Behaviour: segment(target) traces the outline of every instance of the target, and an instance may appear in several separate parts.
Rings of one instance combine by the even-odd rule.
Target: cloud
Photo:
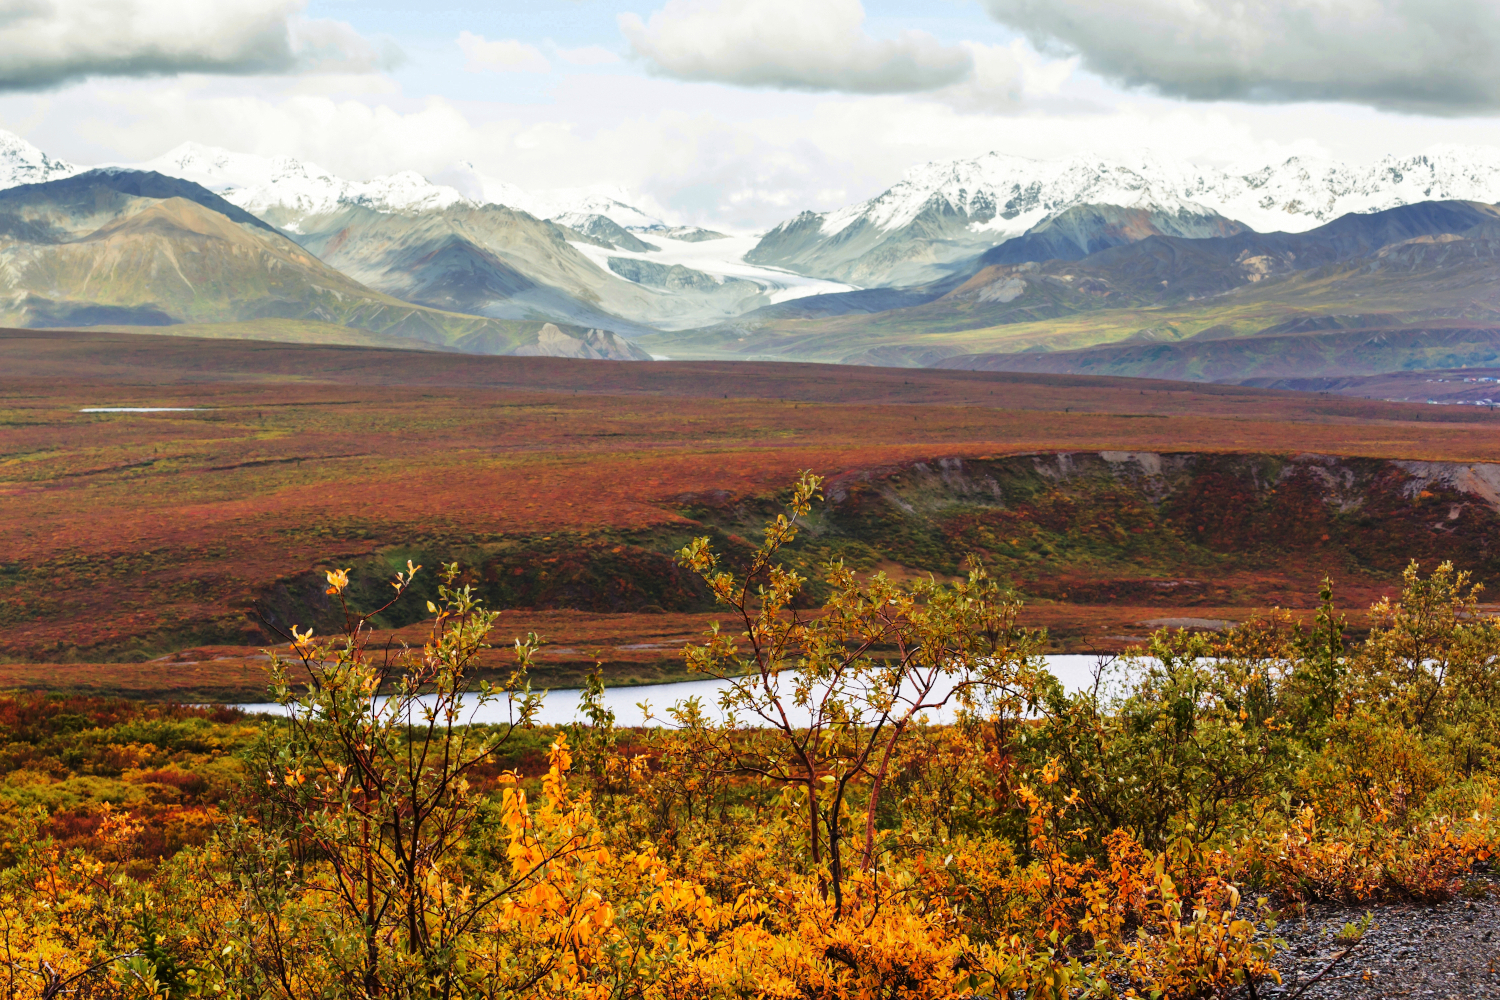
[[[1017,40],[1008,46],[963,42],[973,58],[973,70],[966,80],[933,93],[933,97],[961,111],[977,113],[1014,112],[1028,97],[1054,93],[1072,70],[1072,60],[1042,61],[1023,41]]]
[[[535,46],[512,39],[489,40],[465,30],[460,33],[456,41],[468,60],[465,68],[469,71],[527,72],[546,73],[551,71],[551,64]]]
[[[1500,5],[1488,0],[1140,0],[984,0],[994,18],[1024,33],[1039,49],[1054,54],[1078,54],[1087,69],[1121,84],[1150,88],[1173,98],[1264,102],[1321,101],[1361,104],[1380,109],[1453,115],[1500,109]]]
[[[968,48],[943,45],[926,33],[907,30],[894,39],[875,39],[864,31],[864,11],[859,0],[670,0],[646,21],[631,12],[619,15],[618,23],[632,49],[657,74],[681,80],[807,91],[836,91],[871,94],[907,93],[934,90],[961,82],[972,75],[975,63]]]
[[[11,0],[0,8],[0,90],[40,90],[98,76],[143,77],[195,73],[247,75],[313,72],[365,72],[390,66],[399,56],[392,48],[374,45],[345,23],[301,17],[306,0],[238,0],[229,3],[198,0]]]
[[[265,155],[292,155],[356,180],[410,168],[434,177],[459,160],[529,191],[616,183],[655,198],[669,215],[722,231],[763,230],[807,208],[825,210],[878,194],[914,165],[1001,151],[1047,159],[1076,155],[1129,157],[1148,145],[1167,158],[1251,168],[1299,155],[1371,162],[1388,153],[1413,154],[1437,142],[1494,144],[1493,124],[1486,119],[1423,119],[1340,105],[1203,104],[1120,93],[1091,76],[1068,80],[1058,96],[1043,93],[1059,63],[1029,68],[1024,44],[1016,53],[1023,65],[1025,101],[1011,111],[949,99],[948,92],[870,96],[688,87],[644,74],[559,73],[550,101],[492,102],[367,92],[368,76],[347,94],[306,88],[335,82],[335,77],[110,80],[39,95],[0,95],[0,126],[19,132],[51,154],[80,164],[145,161],[187,140]]]

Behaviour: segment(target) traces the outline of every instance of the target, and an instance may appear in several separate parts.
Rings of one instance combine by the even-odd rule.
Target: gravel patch
[[[1351,908],[1328,906],[1310,906],[1305,918],[1289,918],[1277,925],[1275,935],[1287,943],[1273,959],[1284,980],[1280,987],[1271,984],[1258,988],[1259,998],[1289,998],[1325,970],[1344,947],[1334,937],[1345,923],[1356,921],[1367,911],[1375,918],[1362,943],[1321,980],[1300,994],[1310,1000],[1341,1000],[1345,998],[1405,997],[1462,1000],[1500,999],[1500,901],[1488,897],[1471,901],[1458,900],[1436,905],[1406,905]]]

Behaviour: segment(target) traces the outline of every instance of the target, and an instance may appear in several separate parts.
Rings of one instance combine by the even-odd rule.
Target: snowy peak
[[[0,131],[0,189],[61,179],[80,173],[85,169],[64,161],[52,158],[27,141],[9,132]]]
[[[265,157],[187,142],[159,158],[133,166],[191,180],[219,193],[230,202],[254,214],[271,217],[279,224],[292,228],[304,217],[330,213],[343,207],[357,206],[387,213],[412,213],[445,208],[470,201],[454,188],[435,184],[412,170],[360,182],[343,179],[316,165],[285,156]]]
[[[1492,203],[1500,200],[1500,149],[1452,146],[1438,146],[1412,157],[1388,157],[1362,167],[1325,160],[1298,158],[1240,173],[1226,173],[1217,178],[1206,175],[1198,180],[1206,186],[1217,181],[1226,198],[1242,204],[1245,220],[1259,230],[1303,231],[1351,212],[1368,213],[1425,201],[1462,200]]]
[[[194,180],[250,212],[272,216],[283,226],[294,227],[300,219],[355,206],[389,214],[414,214],[457,206],[500,205],[575,228],[590,216],[603,216],[625,229],[664,227],[662,220],[629,204],[630,194],[616,189],[565,190],[533,194],[503,180],[481,174],[472,162],[461,161],[429,178],[414,171],[404,171],[363,181],[345,180],[314,164],[283,156],[265,157],[187,142],[161,157],[135,166]]]
[[[302,219],[355,206],[389,214],[414,214],[460,206],[500,205],[571,226],[592,216],[603,216],[622,228],[659,230],[670,227],[660,216],[637,207],[634,195],[615,187],[529,192],[505,181],[482,174],[471,162],[459,162],[429,178],[415,171],[403,171],[362,181],[347,180],[316,164],[287,156],[265,156],[188,142],[145,162],[109,164],[123,169],[148,170],[198,183],[243,209],[294,231]],[[0,130],[0,189],[67,177],[87,169],[52,158],[18,136]]]
[[[827,214],[822,230],[831,236],[858,220],[889,231],[909,224],[930,207],[947,205],[977,225],[1006,228],[1002,223],[1026,215],[1043,215],[1085,203],[1117,205],[1126,208],[1149,207],[1174,210],[1192,206],[1172,189],[1171,170],[1158,163],[1127,164],[1077,158],[1058,161],[1041,161],[993,152],[973,160],[926,164],[909,169],[896,186],[867,202]]]
[[[1201,166],[1145,153],[1118,160],[1084,156],[1044,162],[994,151],[974,159],[929,163],[910,168],[898,183],[874,198],[827,213],[803,213],[771,230],[750,254],[751,261],[817,276],[869,285],[907,284],[937,280],[988,248],[1022,237],[1076,209],[1145,212],[1164,233],[1193,237],[1225,231],[1237,222],[1260,232],[1305,232],[1349,213],[1369,213],[1427,201],[1454,200],[1500,203],[1500,150],[1443,146],[1412,157],[1391,157],[1362,166],[1304,157],[1233,170]]]
[[[539,218],[546,217],[538,214],[538,202],[530,193],[515,185],[503,180],[481,174],[472,162],[460,161],[432,176],[435,183],[453,188],[473,203],[479,205],[491,204],[504,206],[531,214]]]
[[[457,204],[472,205],[472,201],[453,188],[434,184],[415,171],[403,171],[361,183],[349,182],[343,201],[386,213],[414,213],[444,209]]]
[[[564,225],[572,225],[568,220],[581,220],[589,216],[604,216],[623,228],[637,230],[665,229],[669,227],[665,221],[628,203],[629,194],[615,189],[564,191],[551,192],[545,216]]]
[[[858,221],[885,230],[900,229],[937,203],[967,216],[971,224],[1000,230],[1015,228],[1001,222],[1039,213],[1044,216],[1085,204],[1172,211],[1213,211],[1262,231],[1305,231],[1349,212],[1367,213],[1427,200],[1500,200],[1500,150],[1442,145],[1413,157],[1388,157],[1366,166],[1299,158],[1238,171],[1203,167],[1145,154],[1126,160],[1079,157],[1047,162],[995,152],[974,159],[925,164],[909,169],[898,184],[873,199],[822,215],[822,232],[830,237]]]
[[[156,158],[142,163],[132,164],[137,169],[150,170],[191,180],[213,190],[231,190],[272,183],[290,176],[321,179],[329,183],[337,181],[332,175],[318,167],[287,157],[268,157],[234,152],[193,142],[187,142]]]

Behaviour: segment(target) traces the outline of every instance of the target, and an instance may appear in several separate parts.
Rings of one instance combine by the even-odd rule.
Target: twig
[[[39,976],[43,979],[44,985],[41,997],[52,998],[64,993],[76,992],[65,988],[76,981],[94,973],[117,961],[138,957],[142,955],[139,949],[105,959],[70,976],[65,979],[44,960],[39,962],[38,970],[30,970],[16,963],[6,963],[16,970]]]
[[[1360,940],[1334,957],[1330,963],[1315,977],[1301,987],[1285,1000],[1295,1000],[1313,986],[1324,979],[1342,961],[1351,954],[1362,944],[1364,939]]]

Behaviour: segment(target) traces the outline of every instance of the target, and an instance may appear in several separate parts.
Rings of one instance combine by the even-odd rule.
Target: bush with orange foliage
[[[313,684],[295,691],[278,659],[274,687],[288,714],[237,755],[247,777],[234,804],[172,850],[141,849],[162,814],[71,805],[46,820],[57,833],[101,815],[89,846],[48,839],[41,814],[12,827],[0,888],[1,1000],[56,996],[74,987],[112,996],[324,998],[735,998],[1226,997],[1274,979],[1275,903],[1439,899],[1477,888],[1472,869],[1496,850],[1493,801],[1500,631],[1452,567],[1408,575],[1402,600],[1381,606],[1369,641],[1349,646],[1329,594],[1311,630],[1275,614],[1212,638],[1161,632],[1118,690],[1063,691],[1036,656],[1041,636],[1015,626],[1014,600],[976,564],[964,582],[905,586],[828,567],[829,597],[818,614],[798,611],[801,579],[775,562],[819,486],[806,476],[741,577],[724,572],[703,540],[681,554],[739,622],[687,651],[693,665],[725,681],[720,714],[691,701],[669,708],[670,725],[631,733],[615,728],[596,676],[583,694],[583,723],[546,734],[546,772],[522,774],[514,747],[537,745],[527,667],[536,637],[517,642],[517,669],[504,686],[469,692],[471,668],[497,622],[446,567],[423,649],[373,648],[366,615],[347,607],[344,635],[326,642],[296,628],[287,647]],[[147,727],[124,720],[90,765],[167,800],[202,800],[214,786],[207,763],[165,758]],[[509,704],[513,722],[497,727],[464,725],[476,700]],[[13,740],[13,775],[38,773],[40,755]],[[951,726],[926,717],[944,704],[962,709]],[[349,577],[335,570],[328,591],[344,599]],[[419,566],[394,580],[399,599]]]

